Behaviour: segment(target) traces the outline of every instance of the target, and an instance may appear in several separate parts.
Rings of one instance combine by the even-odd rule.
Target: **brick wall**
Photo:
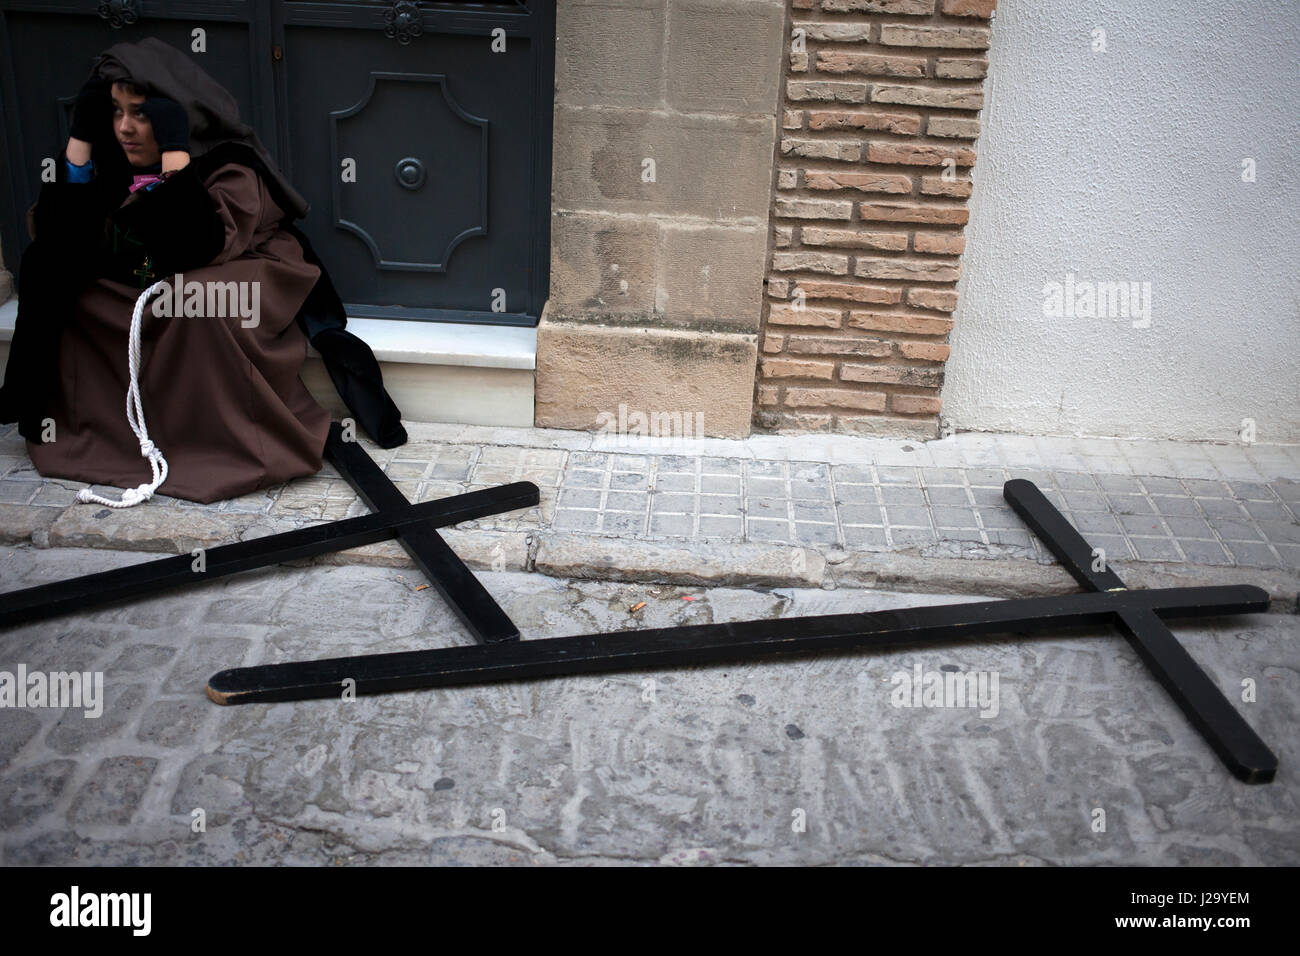
[[[943,373],[952,323],[979,124],[995,0],[794,0],[785,81],[755,408],[755,425],[766,429],[823,430],[931,438],[937,431]],[[796,51],[801,29],[804,51]]]

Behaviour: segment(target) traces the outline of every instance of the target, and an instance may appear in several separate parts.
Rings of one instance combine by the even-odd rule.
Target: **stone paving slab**
[[[995,583],[983,562],[994,561],[1003,579],[1023,584],[1027,594],[1058,586],[1064,575],[1036,570],[1056,563],[1002,499],[1002,483],[1015,477],[1032,479],[1120,572],[1184,580],[1244,579],[1266,586],[1276,599],[1295,599],[1300,578],[1300,447],[1275,445],[1230,445],[966,435],[930,442],[891,441],[843,436],[755,436],[743,441],[630,439],[553,430],[412,424],[407,445],[386,450],[362,443],[410,501],[424,501],[512,481],[531,480],[540,487],[539,507],[461,524],[447,534],[473,568],[535,570],[562,576],[597,573],[642,581],[656,572],[646,563],[660,559],[659,581],[832,587],[901,578],[888,565],[907,566],[910,587],[985,591]],[[0,434],[0,543],[32,542],[38,547],[97,547],[175,553],[364,513],[364,505],[332,468],[240,498],[202,506],[160,495],[139,508],[117,510],[72,503],[81,482],[42,478],[34,472],[13,425]],[[317,559],[329,563],[411,564],[398,543],[387,542]],[[592,560],[613,548],[629,548],[636,560]]]
[[[327,701],[219,707],[201,689],[214,670],[245,664],[468,643],[464,630],[438,598],[402,569],[351,565],[258,571],[121,607],[29,625],[4,634],[0,671],[99,671],[105,684],[100,716],[74,708],[0,708],[0,864],[695,864],[1300,865],[1300,752],[1296,614],[1246,615],[1175,627],[1181,641],[1234,701],[1247,678],[1257,687],[1257,702],[1237,705],[1282,761],[1274,783],[1252,787],[1235,782],[1119,636],[1089,629],[1032,641],[1009,638],[962,646],[578,677]],[[529,640],[588,632],[871,610],[975,599],[969,596],[813,589],[750,590],[576,581],[536,574],[487,571],[480,578]],[[25,546],[0,548],[0,576],[18,588],[147,560],[140,552]],[[997,707],[900,707],[898,674],[997,674]]]

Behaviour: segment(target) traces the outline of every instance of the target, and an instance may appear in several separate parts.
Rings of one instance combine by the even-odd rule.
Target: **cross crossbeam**
[[[164,590],[178,588],[269,565],[370,544],[398,536],[417,523],[436,528],[529,506],[538,502],[538,489],[532,482],[521,482],[413,505],[408,509],[369,514],[242,542],[212,547],[203,553],[203,571],[194,570],[195,558],[190,555],[179,555],[45,585],[4,593],[0,616],[0,627],[15,626],[75,611],[80,611]]]

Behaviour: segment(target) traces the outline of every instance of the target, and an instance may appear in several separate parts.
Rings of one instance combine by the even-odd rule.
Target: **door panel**
[[[326,262],[352,263],[335,282],[352,315],[533,325],[544,303],[548,285],[551,80],[537,87],[539,66],[552,76],[553,12],[548,3],[531,12],[525,4],[449,4],[419,9],[416,34],[403,43],[390,14],[402,4],[344,2],[280,3],[284,48],[282,79],[288,110],[285,131],[293,179],[313,207],[304,226]],[[505,49],[493,52],[493,29],[502,31]],[[345,178],[344,162],[354,169],[355,181]]]

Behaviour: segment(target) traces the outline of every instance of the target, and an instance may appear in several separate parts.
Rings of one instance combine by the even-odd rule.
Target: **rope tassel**
[[[128,422],[139,441],[142,456],[149,460],[153,476],[153,481],[123,491],[120,500],[114,500],[92,493],[89,488],[80,489],[77,496],[79,502],[100,504],[113,508],[127,508],[141,503],[152,497],[157,489],[166,479],[169,467],[162,453],[149,438],[145,422],[139,386],[140,340],[144,309],[150,297],[168,287],[167,280],[160,280],[142,292],[136,301],[129,333],[128,349],[129,383],[126,398],[126,411]]]

